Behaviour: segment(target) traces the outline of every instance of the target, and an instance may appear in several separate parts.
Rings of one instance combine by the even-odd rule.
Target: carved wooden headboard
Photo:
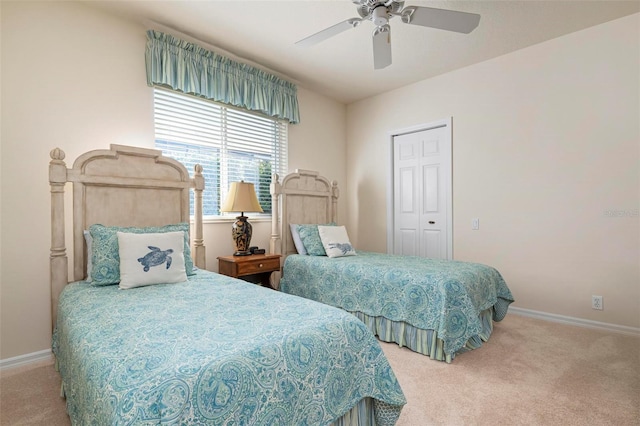
[[[178,161],[163,156],[159,150],[119,145],[111,145],[109,150],[93,150],[79,156],[70,169],[66,167],[64,151],[56,148],[50,152],[49,178],[51,189],[51,251],[50,255],[52,318],[55,327],[59,294],[68,282],[82,280],[86,275],[86,250],[83,233],[91,224],[100,223],[107,226],[157,226],[190,221],[189,200],[189,189],[194,188],[194,229],[190,231],[195,265],[205,269],[205,250],[202,234],[202,194],[204,183],[201,166],[196,164],[194,178],[190,178],[187,169]],[[65,239],[64,193],[67,181],[73,183],[73,274],[69,278]]]
[[[331,182],[314,171],[296,169],[294,173],[287,174],[280,184],[278,175],[274,174],[271,185],[272,205],[272,232],[270,244],[270,253],[283,254],[283,260],[287,255],[297,253],[291,235],[290,224],[325,224],[331,222],[337,222],[337,201],[339,194],[336,180]]]

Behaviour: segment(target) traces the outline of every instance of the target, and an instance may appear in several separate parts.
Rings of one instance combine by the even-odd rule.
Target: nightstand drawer
[[[224,256],[218,257],[219,265],[219,273],[225,275],[251,282],[255,282],[259,280],[260,284],[265,287],[274,289],[270,283],[270,278],[273,272],[280,271],[280,263],[281,255],[277,254],[255,254],[246,256]]]
[[[258,273],[270,271],[276,271],[280,269],[280,258],[275,258],[273,259],[265,259],[258,262],[246,262],[237,264],[237,274],[238,276]]]

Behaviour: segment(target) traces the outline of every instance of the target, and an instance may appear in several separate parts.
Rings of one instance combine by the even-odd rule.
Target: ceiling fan
[[[373,22],[376,27],[373,32],[373,46],[374,68],[381,69],[390,65],[392,61],[391,56],[390,31],[389,20],[396,16],[400,16],[403,23],[469,34],[479,25],[480,15],[471,13],[426,7],[416,6],[410,6],[404,7],[404,1],[392,0],[351,0],[357,7],[357,11],[360,17],[350,18],[296,42],[297,45],[306,46],[314,45],[351,28],[357,27],[362,21],[369,20]]]

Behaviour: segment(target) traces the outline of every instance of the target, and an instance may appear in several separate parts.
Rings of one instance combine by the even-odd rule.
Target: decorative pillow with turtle
[[[120,262],[120,280],[119,287],[125,289],[156,284],[183,282],[187,280],[184,257],[184,232],[148,233],[144,234],[117,232]]]
[[[356,251],[351,244],[345,226],[318,226],[318,233],[327,256],[332,258],[339,257],[356,255]]]
[[[94,224],[89,227],[89,232],[92,240],[91,245],[90,255],[92,267],[90,272],[89,281],[96,285],[108,285],[120,283],[120,268],[119,247],[117,235],[118,232],[126,233],[147,234],[174,232],[181,232],[184,240],[183,248],[184,258],[184,264],[187,275],[193,275],[193,261],[190,254],[189,223],[179,223],[156,227],[125,227],[105,226],[101,224]],[[176,256],[172,256],[174,263]]]

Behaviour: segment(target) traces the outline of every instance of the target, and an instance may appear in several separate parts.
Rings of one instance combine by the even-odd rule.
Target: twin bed
[[[271,187],[272,205],[281,208],[273,213],[271,251],[285,257],[280,287],[281,291],[317,301],[346,310],[362,320],[380,340],[397,343],[439,361],[451,362],[457,354],[480,347],[491,335],[494,321],[503,320],[513,296],[499,272],[494,268],[481,264],[407,256],[399,256],[359,251],[354,255],[333,257],[318,255],[298,254],[298,247],[292,233],[301,224],[307,228],[311,225],[324,225],[337,223],[337,201],[339,194],[337,184],[312,171],[299,170],[286,176],[280,181],[276,175]],[[311,235],[306,235],[308,242],[315,243]]]
[[[72,168],[67,168],[62,150],[52,150],[50,168],[52,234],[51,273],[53,347],[72,424],[171,424],[394,425],[406,400],[377,339],[400,344],[439,361],[451,362],[458,353],[477,348],[490,337],[494,321],[502,320],[513,297],[496,269],[478,264],[350,251],[348,246],[335,244],[351,256],[330,257],[298,254],[291,230],[336,223],[338,185],[312,171],[300,170],[272,181],[272,232],[269,251],[284,255],[283,273],[274,273],[282,291],[274,291],[205,270],[205,248],[202,235],[202,169],[196,165],[193,179],[181,163],[165,157],[158,150],[112,145],[110,149],[89,151],[76,159]],[[63,193],[68,182],[73,183],[73,272],[69,278]],[[164,274],[179,268],[178,278],[171,281],[136,281],[150,270]],[[195,217],[190,225],[189,198],[193,189]],[[136,241],[143,253],[130,258]]]
[[[162,156],[161,151],[115,145],[111,149],[90,151],[78,157],[71,168],[67,168],[62,150],[51,151],[50,171],[52,232],[51,265],[52,312],[54,328],[53,347],[72,424],[171,424],[394,425],[406,400],[396,378],[375,337],[358,318],[338,308],[264,288],[205,270],[205,249],[202,236],[202,191],[205,183],[197,165],[193,179],[181,163]],[[73,183],[73,273],[68,277],[64,193],[67,182]],[[180,273],[173,284],[137,280],[149,271],[170,272],[177,268]],[[189,192],[194,189],[195,216],[193,226],[189,225]],[[142,243],[145,255],[130,256],[135,244]],[[188,229],[191,246],[183,247],[184,230]],[[131,285],[121,288],[125,278]]]

